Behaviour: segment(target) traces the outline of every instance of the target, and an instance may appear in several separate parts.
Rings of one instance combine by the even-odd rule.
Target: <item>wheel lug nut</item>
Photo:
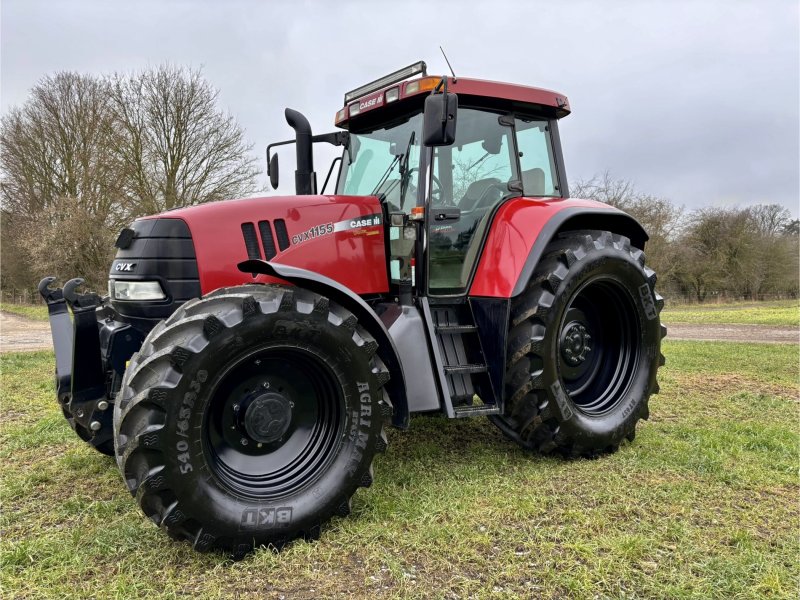
[[[270,387],[270,386],[269,382],[264,382],[262,385],[263,388],[265,389],[269,389]]]
[[[236,412],[240,410],[240,406],[238,404],[234,404],[233,407],[232,406],[234,412]]]
[[[96,431],[100,430],[102,426],[100,422],[98,421],[92,421],[90,424],[90,428],[92,431]]]
[[[241,438],[240,443],[244,446],[248,445],[248,440],[245,438]]]
[[[105,411],[108,407],[109,405],[107,401],[103,400],[102,400],[97,403],[97,409],[101,411]]]

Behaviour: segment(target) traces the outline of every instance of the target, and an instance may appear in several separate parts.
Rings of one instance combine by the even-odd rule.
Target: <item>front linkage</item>
[[[85,282],[80,278],[71,279],[62,288],[50,288],[55,277],[46,277],[39,283],[38,290],[47,304],[56,361],[55,379],[56,395],[65,417],[78,436],[104,454],[113,455],[112,408],[127,362],[143,341],[143,335],[129,324],[119,321],[116,313],[105,298],[93,293],[80,294],[75,290]]]

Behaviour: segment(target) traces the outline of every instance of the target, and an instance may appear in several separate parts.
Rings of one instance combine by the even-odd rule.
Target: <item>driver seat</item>
[[[462,212],[468,212],[474,209],[489,187],[502,184],[498,178],[486,178],[471,183],[468,187],[464,195],[457,205]]]

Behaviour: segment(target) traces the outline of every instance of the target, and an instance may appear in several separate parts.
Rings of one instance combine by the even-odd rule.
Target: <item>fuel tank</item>
[[[388,292],[387,262],[385,252],[383,213],[377,197],[335,196],[290,196],[255,198],[211,203],[172,211],[161,216],[181,219],[188,225],[195,248],[201,290],[204,294],[221,287],[269,279],[264,276],[253,277],[239,272],[236,265],[247,258],[261,258],[314,271],[336,280],[361,295]]]

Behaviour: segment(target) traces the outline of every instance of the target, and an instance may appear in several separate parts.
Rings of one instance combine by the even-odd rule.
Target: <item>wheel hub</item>
[[[289,427],[292,417],[292,403],[284,395],[277,392],[268,392],[253,399],[247,406],[244,418],[244,424],[247,435],[256,442],[265,443],[271,443],[280,440],[284,435]]]
[[[576,322],[571,322],[563,329],[561,341],[561,352],[563,359],[571,366],[576,367],[582,364],[592,349],[590,344],[591,340],[591,336],[583,324]]]

